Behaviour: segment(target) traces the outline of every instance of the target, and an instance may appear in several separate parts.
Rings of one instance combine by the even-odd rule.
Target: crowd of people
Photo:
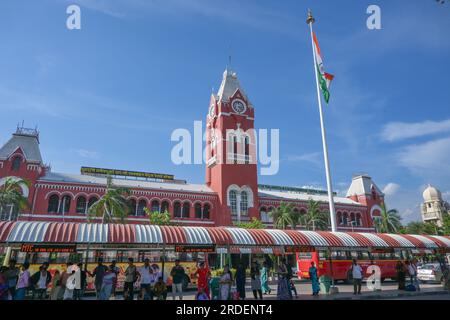
[[[100,257],[97,265],[93,271],[89,272],[81,263],[75,264],[69,262],[63,272],[56,270],[51,275],[48,263],[43,263],[35,274],[30,274],[28,262],[23,263],[19,268],[14,259],[10,259],[8,267],[0,267],[0,300],[23,300],[29,292],[32,299],[69,300],[80,300],[84,297],[88,277],[92,277],[96,298],[100,300],[108,300],[115,299],[120,269],[113,260],[110,265],[105,265]],[[275,274],[277,287],[276,294],[278,300],[290,300],[299,296],[293,281],[294,274],[290,265],[283,257],[274,268],[267,260],[261,264],[257,261],[252,261],[248,269],[243,263],[239,263],[234,274],[227,264],[216,278],[211,276],[211,271],[205,262],[199,262],[195,274],[197,281],[197,292],[195,296],[195,300],[246,300],[246,289],[249,281],[253,299],[263,299],[264,295],[271,294],[269,283],[270,276]],[[127,268],[122,272],[123,282],[123,300],[134,300],[137,293],[137,298],[143,300],[167,300],[168,287],[157,264],[151,265],[149,259],[145,259],[143,265],[139,267],[135,265],[133,259],[129,257]],[[419,282],[417,276],[417,260],[398,261],[396,266],[398,285],[398,290],[408,290],[407,286],[414,286],[415,290],[420,291]],[[172,300],[183,300],[183,291],[187,275],[183,267],[177,259],[170,272],[171,280]],[[361,294],[361,284],[364,277],[362,268],[355,258],[350,270],[353,282],[354,295]],[[309,270],[309,278],[311,282],[313,296],[319,295],[320,287],[317,267],[312,261]]]

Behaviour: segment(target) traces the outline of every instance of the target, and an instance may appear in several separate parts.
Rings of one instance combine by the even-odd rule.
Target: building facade
[[[301,215],[307,212],[309,199],[319,201],[321,210],[328,211],[327,195],[325,191],[279,186],[259,185],[258,180],[256,156],[256,141],[254,130],[255,109],[242,88],[235,73],[228,69],[224,72],[221,85],[217,94],[212,94],[206,118],[207,155],[205,184],[192,184],[162,175],[135,175],[117,171],[110,175],[113,185],[128,188],[131,192],[128,201],[130,209],[129,223],[147,223],[148,219],[143,208],[159,212],[169,212],[173,222],[182,225],[211,226],[230,226],[239,221],[249,221],[253,217],[261,220],[270,228],[272,224],[269,212],[278,207],[282,201],[294,203],[296,212]],[[11,137],[0,149],[0,187],[7,177],[24,178],[30,182],[30,187],[24,187],[22,193],[29,199],[29,209],[19,215],[15,207],[7,206],[1,209],[1,220],[15,220],[82,222],[86,221],[88,208],[103,196],[106,189],[107,175],[84,170],[79,174],[53,172],[50,167],[44,164],[39,146],[40,142],[38,131],[18,127]],[[352,178],[346,197],[334,196],[338,229],[342,231],[374,231],[373,220],[380,215],[384,195],[368,175],[359,175]],[[148,176],[153,178],[141,178]]]
[[[421,210],[422,220],[425,222],[430,222],[434,223],[440,227],[444,224],[443,223],[444,216],[450,214],[450,204],[443,200],[441,192],[436,188],[430,185],[423,191],[423,197],[424,201],[421,206]]]

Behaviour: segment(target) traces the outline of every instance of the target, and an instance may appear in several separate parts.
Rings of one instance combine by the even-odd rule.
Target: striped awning
[[[177,226],[165,226],[130,224],[67,223],[51,222],[33,222],[20,221],[16,222],[0,222],[0,243],[61,243],[90,244],[121,244],[180,245],[215,245],[223,248],[229,246],[240,252],[272,252],[286,246],[325,248],[400,248],[430,250],[437,249],[450,250],[450,237],[446,236],[386,234],[347,232],[305,231],[297,230],[255,229],[246,229],[230,227],[199,227]]]

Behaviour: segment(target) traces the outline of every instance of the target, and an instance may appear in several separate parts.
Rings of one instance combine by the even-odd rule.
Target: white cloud
[[[406,147],[400,152],[396,156],[398,163],[403,166],[420,175],[430,177],[446,177],[450,176],[450,138],[445,138],[441,139],[438,139],[424,143],[411,145]]]
[[[286,159],[287,161],[292,162],[308,162],[317,165],[321,165],[322,163],[322,154],[319,152],[314,152],[312,153],[308,153],[300,155],[288,155]]]
[[[83,158],[86,158],[95,159],[99,158],[99,153],[95,151],[93,151],[82,149],[71,149],[70,152],[74,153]]]
[[[383,189],[382,192],[387,196],[394,196],[392,195],[396,194],[400,187],[401,186],[395,183],[391,182],[392,183],[388,183]]]
[[[386,124],[383,129],[381,133],[382,139],[390,142],[404,139],[424,136],[439,133],[450,132],[450,119],[440,121],[427,121],[415,123],[393,122]]]

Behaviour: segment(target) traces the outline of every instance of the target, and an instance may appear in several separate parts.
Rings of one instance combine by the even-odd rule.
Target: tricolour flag
[[[328,104],[329,101],[330,95],[329,87],[330,88],[331,81],[333,80],[334,76],[330,74],[325,72],[318,42],[315,33],[313,33],[314,47],[315,56],[316,60],[316,65],[319,83],[323,95],[325,100]]]

